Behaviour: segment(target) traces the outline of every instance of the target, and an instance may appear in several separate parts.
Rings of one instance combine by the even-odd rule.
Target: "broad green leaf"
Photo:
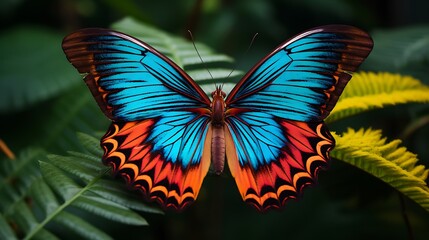
[[[410,76],[403,76],[398,74],[384,73],[361,72],[353,75],[353,77],[341,95],[336,106],[326,120],[328,122],[334,121],[366,111],[377,108],[381,108],[388,105],[392,105],[415,102],[425,103],[429,103],[429,86],[424,85],[418,80]]]
[[[365,130],[361,129],[357,131],[350,129],[341,135],[334,134],[336,145],[335,149],[331,153],[332,157],[350,164],[380,179],[413,200],[424,208],[429,212],[429,189],[426,182],[429,174],[429,170],[422,165],[417,165],[418,160],[416,155],[406,150],[406,148],[400,146],[401,140],[394,140],[390,142],[383,138],[380,131],[369,129]]]
[[[371,34],[374,40],[374,49],[368,58],[364,63],[364,68],[374,71],[383,71],[398,72],[407,74],[411,74],[422,79],[422,81],[424,77],[427,81],[427,75],[429,72],[428,64],[429,54],[429,25],[423,25],[419,26],[413,26],[393,29],[391,30],[376,30]]]
[[[49,109],[50,118],[41,122],[41,125],[38,125],[40,129],[45,134],[39,134],[45,136],[44,145],[56,151],[82,150],[82,146],[76,137],[76,132],[80,132],[93,133],[102,130],[107,129],[109,121],[102,113],[92,96],[77,72],[76,70],[75,79],[79,86],[70,89],[61,96]]]
[[[213,83],[211,84],[205,84],[201,86],[204,92],[207,92],[205,93],[209,94],[214,91],[215,88]],[[233,88],[234,88],[236,84],[234,83],[224,83],[222,89],[225,92],[231,92]]]
[[[0,113],[8,113],[23,109],[34,104],[50,98],[59,94],[69,87],[78,83],[75,71],[66,60],[61,48],[62,35],[44,29],[32,27],[23,27],[4,32],[0,36],[0,51],[5,60],[0,65]]]
[[[81,151],[84,149],[80,143],[76,136],[76,132],[84,132],[89,134],[93,134],[100,131],[104,131],[108,128],[109,121],[102,113],[88,89],[76,70],[75,80],[78,84],[64,91],[61,95],[22,113],[14,118],[7,116],[4,124],[15,124],[20,127],[8,128],[4,128],[2,137],[8,140],[11,146],[37,146],[47,151],[54,153],[58,153],[72,150]]]
[[[230,82],[232,77],[241,76],[241,72],[237,71],[231,72],[233,70],[227,69],[212,69],[208,70],[210,71],[209,73],[207,69],[203,69],[199,70],[192,70],[188,71],[188,73],[195,81],[199,81],[201,85],[202,84],[207,84],[212,85],[213,90],[214,89],[213,85],[218,84],[222,82]]]
[[[192,55],[191,53],[189,57],[185,56],[183,56],[183,63],[185,66],[190,65],[195,65],[215,63],[222,61],[223,62],[233,62],[233,59],[230,57],[226,55],[220,54],[210,54],[202,55],[201,58],[197,56],[195,56],[195,49]],[[204,62],[201,61],[202,58]]]

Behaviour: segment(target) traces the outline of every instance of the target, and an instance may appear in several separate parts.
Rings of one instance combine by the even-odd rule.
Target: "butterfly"
[[[61,45],[68,60],[79,72],[85,75],[84,80],[103,113],[112,121],[107,133],[101,138],[101,146],[104,150],[103,163],[111,166],[114,174],[121,176],[129,185],[138,190],[149,200],[155,201],[167,209],[182,210],[196,200],[204,179],[210,168],[218,175],[224,171],[226,161],[243,200],[261,211],[282,207],[288,199],[294,199],[301,195],[304,188],[317,180],[319,170],[328,168],[330,150],[334,147],[335,141],[323,120],[330,114],[351,76],[372,50],[373,41],[367,33],[357,28],[344,25],[329,25],[311,29],[299,34],[284,42],[256,64],[236,85],[228,95],[217,85],[209,97],[189,75],[171,60],[144,42],[123,33],[107,29],[92,28],[79,30],[65,37]]]

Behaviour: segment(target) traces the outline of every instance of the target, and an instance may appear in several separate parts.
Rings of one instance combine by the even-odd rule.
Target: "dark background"
[[[63,36],[76,29],[86,27],[106,27],[127,15],[173,34],[188,38],[187,29],[191,30],[196,40],[208,45],[217,51],[235,57],[239,69],[247,69],[281,42],[295,34],[309,28],[326,24],[347,24],[356,26],[373,33],[429,24],[429,1],[423,0],[402,1],[398,0],[334,0],[330,1],[314,0],[267,1],[227,0],[142,1],[86,0],[40,0],[3,0],[0,4],[0,34],[6,35],[15,29],[23,27],[42,28]],[[194,206],[180,214],[168,213],[164,216],[153,215],[145,216],[151,227],[133,227],[111,224],[110,231],[116,238],[133,237],[141,239],[304,239],[409,239],[411,235],[418,239],[427,239],[429,232],[429,213],[415,203],[403,197],[389,186],[369,175],[344,163],[333,160],[330,171],[321,173],[318,186],[307,190],[300,201],[290,201],[283,210],[261,214],[246,206],[241,200],[233,180],[228,174],[218,177],[208,174],[198,200]],[[416,115],[429,115],[428,108],[414,105],[384,109],[380,111],[367,113],[330,128],[340,131],[351,125],[364,126],[383,129],[383,134],[391,139],[403,137],[405,129],[416,121]],[[427,133],[429,124],[426,123],[415,133],[403,140],[406,147],[420,156],[421,163],[429,166]],[[2,136],[12,136],[11,130],[31,123],[33,117],[40,121],[44,116],[32,116],[27,110],[17,109],[0,116],[10,125],[2,126]],[[8,138],[10,147],[17,149],[29,143],[24,140],[26,134]],[[361,69],[365,70],[409,73],[405,70],[389,67],[382,69],[367,64]],[[247,54],[246,49],[255,33],[260,33]],[[104,132],[108,120],[101,119],[98,131]],[[41,110],[50,103],[41,101],[32,108]],[[7,62],[12,52],[2,53],[2,63]],[[416,74],[424,83],[429,84],[427,76]],[[63,151],[52,148],[53,153]],[[33,41],[24,36],[23,41]],[[63,58],[54,61],[67,61]],[[427,58],[423,64],[429,64]],[[39,48],[35,42],[34,49]],[[60,52],[60,41],[57,46]]]

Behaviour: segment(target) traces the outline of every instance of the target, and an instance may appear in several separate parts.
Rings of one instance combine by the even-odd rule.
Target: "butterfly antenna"
[[[213,81],[214,79],[214,78],[210,71],[209,70],[207,65],[201,56],[196,46],[192,32],[189,29],[188,32],[189,34],[194,48],[197,53],[198,56],[201,61],[209,74],[212,79]]]
[[[256,38],[259,33],[255,33],[249,45],[244,54],[247,54],[251,48]],[[236,68],[235,66],[229,74],[228,74],[226,78],[229,78],[236,69]],[[224,84],[225,83],[222,83],[222,89]]]

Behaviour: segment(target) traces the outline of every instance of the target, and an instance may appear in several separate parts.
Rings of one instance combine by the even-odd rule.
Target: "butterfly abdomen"
[[[225,103],[224,99],[226,94],[218,87],[216,89],[212,94],[213,100],[211,104],[212,111],[211,116],[212,139],[211,144],[211,156],[215,173],[219,175],[223,172],[224,168],[225,156],[225,137],[224,128],[225,120],[224,122],[225,116]]]
[[[215,171],[216,174],[219,175],[223,172],[224,168],[225,156],[225,140],[224,127],[222,126],[213,126],[212,124],[212,137],[211,148],[211,152],[213,167]]]

